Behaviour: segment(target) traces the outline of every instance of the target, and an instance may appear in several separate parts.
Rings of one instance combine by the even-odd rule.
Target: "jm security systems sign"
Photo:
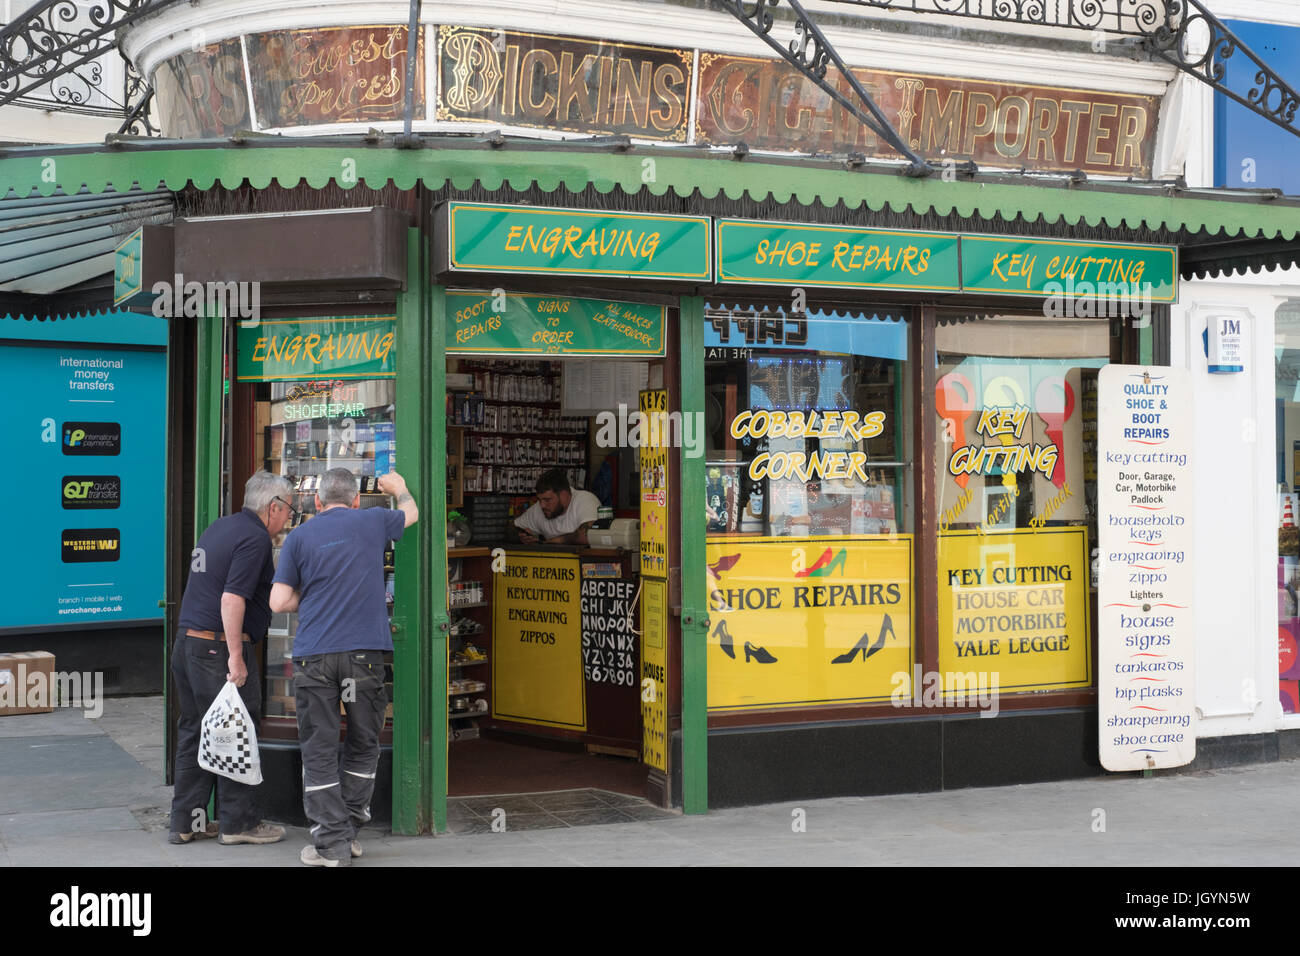
[[[1100,572],[1098,607],[1099,760],[1108,771],[1128,771],[1182,766],[1194,759],[1196,746],[1195,687],[1195,584],[1194,577],[1193,398],[1190,372],[1186,369],[1108,365],[1099,372],[1097,441]]]

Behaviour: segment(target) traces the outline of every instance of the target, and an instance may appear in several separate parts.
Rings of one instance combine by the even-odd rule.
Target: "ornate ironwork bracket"
[[[82,107],[92,90],[100,87],[103,79],[98,59],[117,50],[116,30],[183,0],[96,0],[90,5],[79,5],[71,0],[40,0],[0,29],[0,106],[7,105],[44,87],[49,87],[55,101],[70,108]],[[146,97],[152,95],[147,85],[129,67],[121,104],[125,121],[123,131],[143,121],[148,131]],[[77,82],[56,84],[57,79],[76,73]]]
[[[721,8],[735,17],[791,65],[907,160],[906,174],[915,177],[929,176],[936,170],[909,147],[856,77],[847,67],[820,29],[797,0],[786,0],[795,15],[793,37],[786,46],[771,35],[775,20],[773,12],[781,0],[714,0]],[[839,72],[859,101],[852,100],[826,78],[831,64]]]
[[[1295,120],[1300,104],[1300,95],[1198,0],[1170,0],[1169,23],[1160,25],[1146,37],[1146,46],[1155,55],[1294,135],[1300,136]],[[1228,61],[1239,52],[1255,70],[1253,84],[1244,96],[1228,85]],[[1208,44],[1202,53],[1189,52],[1189,35],[1203,28],[1208,35]]]

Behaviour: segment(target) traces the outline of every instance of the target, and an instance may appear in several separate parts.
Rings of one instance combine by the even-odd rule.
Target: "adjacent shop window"
[[[938,547],[938,662],[946,699],[967,693],[971,682],[1002,694],[1089,687],[1092,683],[1095,624],[1092,550],[1096,537],[1096,420],[1097,370],[1108,362],[1118,345],[1106,320],[1063,321],[1036,315],[941,315],[936,335],[938,369],[933,412],[938,418],[934,453]]]
[[[266,321],[238,332],[238,379],[255,387],[253,436],[254,466],[291,478],[294,484],[293,507],[299,512],[272,545],[276,561],[285,537],[315,513],[315,497],[321,476],[330,468],[345,467],[358,477],[362,507],[392,506],[391,499],[377,490],[376,479],[395,467],[395,323],[393,317],[344,317]],[[274,614],[265,645],[263,724],[284,734],[296,730],[292,657],[298,614]],[[389,610],[393,607],[394,550],[391,542],[383,560]],[[392,701],[391,668],[388,692]]]
[[[1296,648],[1300,639],[1300,498],[1300,299],[1281,304],[1276,313],[1275,342],[1275,384],[1278,503],[1278,570],[1277,581],[1278,619],[1278,661],[1281,705],[1284,714],[1300,713],[1300,654]]]
[[[907,397],[909,335],[906,315],[886,310],[789,314],[780,308],[710,306],[706,312],[706,514],[708,581],[710,599],[709,706],[713,712],[888,701],[893,673],[910,669],[913,653],[911,594],[913,504],[910,499],[912,413]]]

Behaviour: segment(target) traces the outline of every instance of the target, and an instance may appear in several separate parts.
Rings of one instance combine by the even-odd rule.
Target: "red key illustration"
[[[975,409],[973,385],[966,377],[957,372],[950,372],[939,379],[936,385],[936,409],[941,419],[952,423],[953,453],[967,445],[964,424]],[[969,473],[955,476],[956,483],[964,490],[970,478]]]
[[[1063,427],[1074,411],[1075,397],[1072,387],[1061,375],[1042,379],[1035,392],[1036,411],[1045,424],[1046,437],[1057,446],[1057,456],[1051,479],[1053,485],[1060,489],[1065,482]]]

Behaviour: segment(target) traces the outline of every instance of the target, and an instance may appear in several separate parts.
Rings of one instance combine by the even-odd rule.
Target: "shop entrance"
[[[446,415],[448,604],[448,816],[455,825],[458,805],[475,807],[474,796],[571,792],[538,804],[553,815],[635,807],[662,787],[648,786],[652,761],[645,761],[642,675],[642,498],[656,488],[665,495],[670,476],[666,456],[647,468],[645,445],[671,443],[681,416],[662,416],[669,433],[661,434],[642,403],[658,401],[666,411],[664,358],[656,356],[523,355],[505,350],[456,353],[451,343],[457,323],[456,293],[449,293]],[[654,318],[654,334],[662,343],[664,308],[600,303],[616,318],[637,309]],[[583,300],[510,297],[525,301],[535,320],[539,304],[576,309]],[[554,324],[563,338],[571,322]],[[520,803],[515,812],[530,813],[534,807]]]

